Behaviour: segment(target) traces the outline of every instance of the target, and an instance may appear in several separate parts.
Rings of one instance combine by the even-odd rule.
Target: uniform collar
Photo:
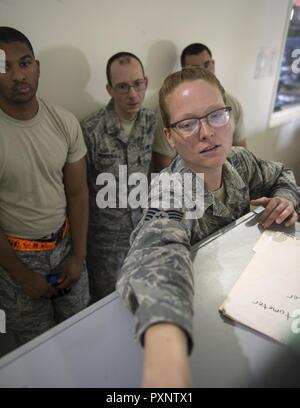
[[[225,190],[225,204],[217,199],[212,192],[208,190],[206,184],[204,184],[204,208],[205,212],[211,205],[214,216],[215,215],[220,217],[233,218],[232,209],[239,207],[240,203],[244,202],[247,189],[247,186],[236,169],[232,165],[227,159],[223,165],[222,180]],[[182,175],[185,173],[193,173],[193,197],[195,197],[195,188],[196,184],[194,181],[195,174],[187,167],[183,159],[178,154],[171,164],[170,169],[173,174],[177,172]]]
[[[107,132],[109,134],[117,134],[117,137],[121,140],[125,142],[129,141],[127,136],[126,136],[121,124],[120,120],[115,111],[114,106],[114,102],[112,98],[107,105],[105,109],[105,113]],[[144,114],[143,116],[144,108],[140,108],[142,109],[139,111],[135,120],[134,127],[137,127],[142,128],[146,127],[146,119]]]

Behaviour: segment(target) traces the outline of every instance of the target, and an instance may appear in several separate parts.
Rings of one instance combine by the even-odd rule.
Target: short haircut
[[[162,119],[165,127],[168,127],[170,124],[170,115],[166,101],[166,97],[172,93],[181,83],[188,81],[203,80],[218,88],[222,95],[224,101],[225,103],[225,91],[223,87],[219,81],[214,74],[207,70],[201,67],[197,66],[189,66],[179,71],[174,73],[168,76],[165,80],[159,92],[159,102],[161,113]]]
[[[34,57],[34,53],[33,48],[30,42],[26,36],[22,33],[19,31],[15,29],[10,27],[0,26],[0,42],[6,43],[17,42],[21,42],[26,43],[32,54]]]
[[[211,58],[212,58],[212,54],[209,48],[205,45],[201,43],[193,43],[184,48],[181,54],[180,60],[181,62],[181,66],[184,67],[185,65],[185,60],[187,56],[193,55],[197,55],[203,52],[203,51],[207,51]]]
[[[126,64],[130,63],[132,58],[137,60],[140,64],[142,69],[143,75],[144,76],[145,76],[144,72],[144,68],[142,63],[140,59],[135,55],[129,52],[125,52],[123,51],[117,53],[110,57],[107,63],[106,67],[106,71],[107,81],[109,85],[112,85],[111,80],[111,67],[112,63],[116,60],[119,60],[120,65],[121,64]]]

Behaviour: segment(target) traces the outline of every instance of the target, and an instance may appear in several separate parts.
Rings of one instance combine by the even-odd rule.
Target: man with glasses
[[[189,386],[191,382],[188,359],[193,343],[193,274],[190,253],[191,246],[250,211],[250,203],[265,206],[259,221],[265,229],[274,223],[289,226],[296,222],[300,206],[300,191],[296,184],[292,172],[279,163],[260,160],[246,149],[232,146],[232,131],[231,108],[227,106],[223,87],[212,73],[200,67],[188,67],[167,77],[160,91],[159,99],[165,134],[171,146],[179,152],[172,164],[160,174],[177,175],[177,183],[170,183],[168,190],[170,202],[177,205],[151,207],[153,188],[149,196],[149,209],[132,235],[133,242],[124,264],[117,287],[120,294],[137,318],[136,335],[144,346],[144,386],[155,387],[176,387]],[[186,192],[178,183],[179,179],[184,184],[188,175],[193,175],[193,191],[199,182],[203,187],[203,199],[193,203],[203,211],[195,217],[186,216],[190,213],[189,201],[177,199]],[[166,188],[159,192],[159,199],[166,196]],[[154,202],[167,204],[163,199]]]
[[[180,59],[182,67],[197,65],[215,74],[215,63],[211,51],[206,45],[199,43],[194,43],[189,45],[182,51]],[[163,168],[168,166],[176,154],[176,150],[171,147],[164,136],[163,128],[163,124],[159,114],[158,115],[158,125],[153,145],[153,154],[154,166],[157,171],[159,171]],[[234,125],[233,134],[233,145],[246,147],[245,132],[242,107],[237,99],[226,91],[225,96],[226,105],[232,107],[232,116]]]
[[[83,132],[88,150],[87,160],[88,166],[88,176],[90,195],[90,215],[88,239],[87,260],[92,300],[98,300],[113,291],[118,274],[129,248],[129,236],[141,218],[142,212],[140,208],[132,209],[124,200],[130,193],[133,186],[127,185],[130,175],[137,172],[147,175],[149,170],[152,154],[152,146],[156,124],[155,114],[142,107],[148,82],[142,63],[137,56],[127,52],[121,52],[114,55],[108,60],[106,69],[107,79],[107,90],[111,98],[107,106],[84,120],[82,124]],[[115,178],[115,192],[117,197],[116,204],[116,208],[98,208],[103,206],[99,201],[101,190],[105,188],[102,183],[97,182],[97,176],[103,173],[109,173]],[[119,180],[120,165],[127,166],[125,179]],[[127,191],[126,197],[118,197],[119,190]],[[121,167],[123,172],[125,167]]]

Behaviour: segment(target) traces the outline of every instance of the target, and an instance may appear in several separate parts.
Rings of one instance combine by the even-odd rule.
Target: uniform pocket
[[[105,171],[106,172],[110,170],[114,170],[117,169],[120,162],[120,159],[118,155],[114,154],[112,154],[98,153],[97,157],[97,161],[95,166],[98,171],[101,172]]]
[[[146,174],[147,174],[148,171],[150,166],[152,155],[152,147],[150,146],[143,146],[140,150],[139,158],[139,162],[141,166],[142,170],[140,170]]]

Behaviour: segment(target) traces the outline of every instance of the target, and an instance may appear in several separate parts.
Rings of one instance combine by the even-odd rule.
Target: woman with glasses
[[[232,138],[231,107],[225,104],[223,87],[213,74],[200,67],[188,67],[167,77],[160,91],[160,103],[165,135],[170,145],[177,150],[178,154],[164,173],[177,176],[176,180],[182,180],[182,187],[177,183],[169,183],[170,208],[163,207],[150,208],[132,235],[133,243],[122,270],[122,275],[117,285],[119,292],[137,318],[136,334],[145,348],[144,373],[144,386],[178,387],[191,385],[188,357],[193,345],[192,320],[193,310],[193,287],[192,264],[190,257],[190,249],[192,245],[249,212],[251,203],[265,207],[260,219],[262,226],[266,228],[273,223],[291,225],[298,219],[296,207],[299,211],[299,193],[292,172],[279,163],[260,160],[245,148],[232,146]],[[170,203],[178,203],[180,194],[192,196],[194,192],[194,183],[189,193],[185,187],[185,175],[192,174],[194,182],[203,184],[202,202],[193,202],[199,210],[196,217],[187,216],[190,212],[189,200],[183,199],[181,208]],[[163,188],[160,194],[166,193]]]

